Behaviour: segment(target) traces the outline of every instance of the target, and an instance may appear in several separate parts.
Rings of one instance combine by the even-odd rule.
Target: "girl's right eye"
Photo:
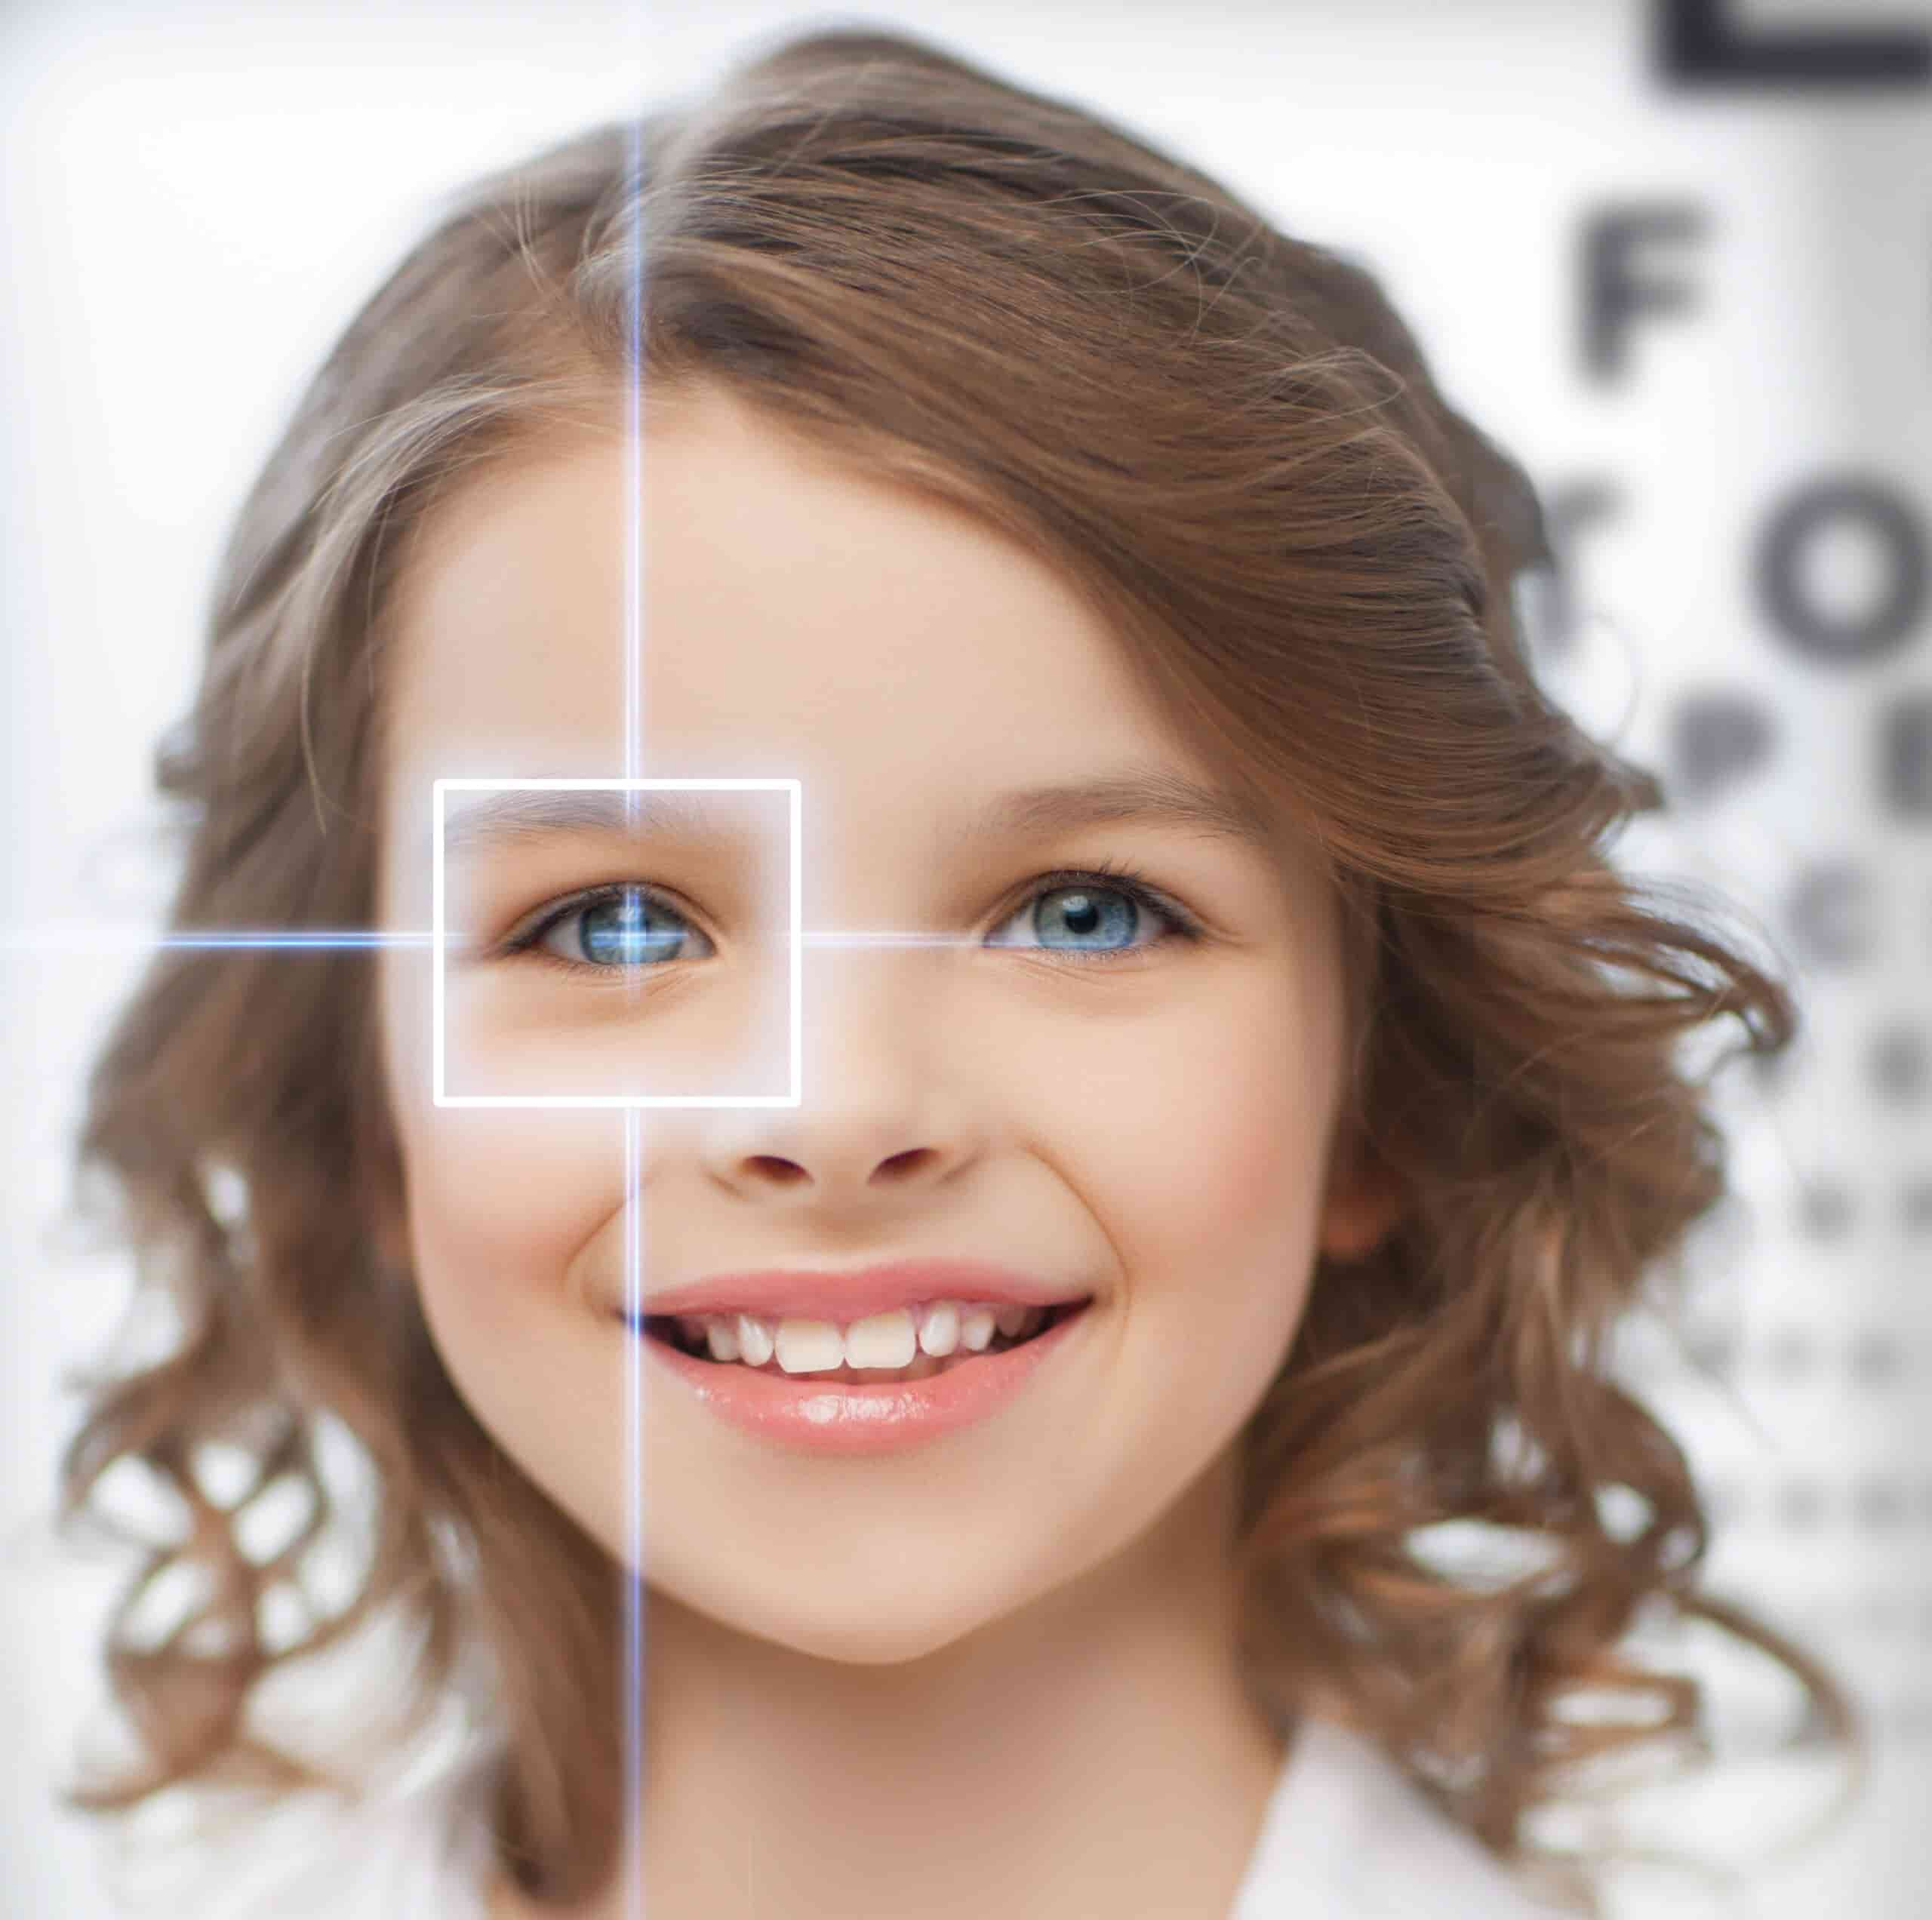
[[[704,957],[681,950],[694,939],[709,949],[709,943],[669,902],[648,888],[629,885],[604,888],[577,897],[503,944],[506,954],[527,953],[570,968],[606,970],[641,966],[653,967],[672,959]]]

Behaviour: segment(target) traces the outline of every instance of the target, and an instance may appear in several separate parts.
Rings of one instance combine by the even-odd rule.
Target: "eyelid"
[[[1009,946],[1007,949],[1069,960],[1077,965],[1130,963],[1174,940],[1197,942],[1206,937],[1206,928],[1196,915],[1131,866],[1104,857],[1083,866],[1057,868],[1031,875],[1001,910],[995,925],[1003,928],[1031,900],[1094,881],[1124,894],[1169,923],[1168,933],[1128,947],[1091,949]],[[540,943],[549,932],[572,915],[626,894],[640,894],[649,903],[667,904],[681,921],[693,926],[709,944],[709,938],[676,896],[653,882],[631,881],[602,883],[573,893],[525,918],[496,944],[497,956],[530,955],[578,971],[616,975],[637,970],[566,959],[541,951]]]

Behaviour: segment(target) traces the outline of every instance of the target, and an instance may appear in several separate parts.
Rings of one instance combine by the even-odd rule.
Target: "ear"
[[[1367,1142],[1355,1133],[1340,1132],[1333,1151],[1321,1214],[1318,1244],[1321,1252],[1330,1258],[1345,1262],[1361,1260],[1374,1250],[1395,1225],[1405,1208],[1406,1195],[1395,1176],[1380,1162]]]

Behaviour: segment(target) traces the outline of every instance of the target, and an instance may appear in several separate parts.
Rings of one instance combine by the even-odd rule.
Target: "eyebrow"
[[[1266,820],[1236,795],[1160,766],[1134,766],[1080,781],[1032,786],[995,795],[971,811],[943,840],[952,845],[1046,837],[1098,825],[1135,825],[1179,829],[1266,850],[1273,839]],[[652,835],[699,842],[726,837],[703,795],[674,789],[507,789],[483,795],[446,819],[445,855],[465,859],[507,847],[571,835]]]
[[[701,796],[676,790],[568,789],[508,789],[487,793],[445,817],[443,848],[448,858],[465,858],[528,843],[571,836],[655,835],[693,840],[721,837],[715,812],[704,805]]]
[[[961,837],[980,841],[1044,835],[1094,825],[1131,824],[1184,829],[1206,836],[1267,848],[1272,838],[1266,820],[1235,795],[1159,766],[1128,768],[1088,780],[1017,789],[989,800],[968,819]]]

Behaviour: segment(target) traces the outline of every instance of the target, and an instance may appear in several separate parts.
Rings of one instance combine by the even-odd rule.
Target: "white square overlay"
[[[490,779],[449,778],[432,783],[432,1099],[436,1107],[515,1109],[697,1107],[730,1108],[796,1107],[801,1104],[801,783],[796,779],[585,778]],[[706,791],[784,790],[789,795],[789,1092],[785,1094],[747,1095],[451,1095],[445,1088],[445,794],[452,792],[521,790],[598,790],[623,792],[668,789]]]

